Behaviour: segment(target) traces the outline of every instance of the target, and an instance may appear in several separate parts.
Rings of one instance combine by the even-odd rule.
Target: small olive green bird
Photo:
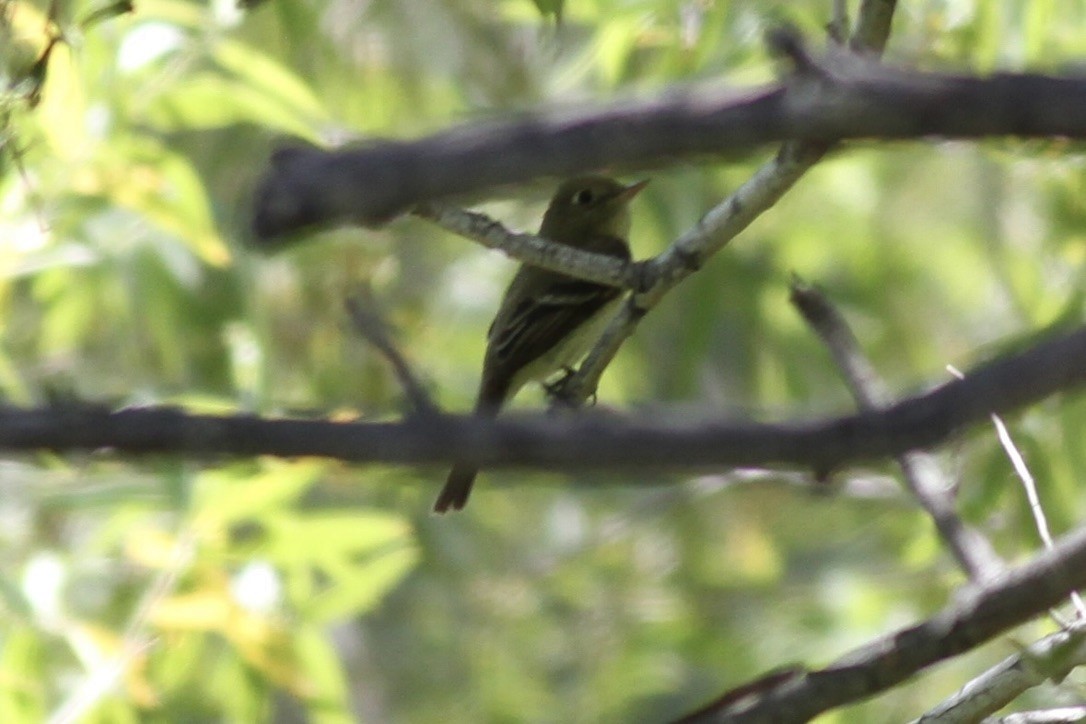
[[[506,291],[489,331],[475,414],[494,416],[529,380],[543,380],[575,363],[586,353],[618,305],[623,293],[621,289],[522,264]],[[572,247],[628,260],[632,256],[627,240],[630,224],[629,202],[647,185],[647,180],[626,186],[606,177],[590,176],[568,180],[558,188],[543,217],[539,236]],[[453,468],[433,507],[436,513],[462,509],[468,500],[478,469],[460,463]]]

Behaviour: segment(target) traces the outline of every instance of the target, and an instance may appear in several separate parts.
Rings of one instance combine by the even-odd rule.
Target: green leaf
[[[562,12],[564,4],[564,0],[532,0],[533,3],[544,18],[554,17],[555,21],[560,23],[562,19]]]
[[[416,548],[405,546],[377,554],[360,562],[341,561],[322,569],[332,580],[330,585],[311,599],[302,607],[307,619],[319,622],[331,622],[363,614],[377,606],[387,593],[397,586],[418,563],[419,555]]]
[[[369,610],[414,567],[419,559],[411,528],[401,517],[379,512],[338,512],[279,516],[264,519],[270,532],[265,550],[272,560],[287,567],[290,587],[294,599],[310,620],[330,621]],[[312,570],[319,571],[324,581],[316,584],[310,577]]]
[[[251,47],[236,41],[224,40],[216,44],[212,55],[218,62],[253,90],[261,91],[287,109],[314,122],[326,122],[329,116],[323,104],[312,88],[294,73],[265,54]]]
[[[265,469],[255,473],[241,466],[205,471],[197,477],[195,499],[197,514],[201,521],[227,523],[254,518],[291,505],[320,478],[325,468],[325,463],[311,461],[291,463],[269,463]]]
[[[239,124],[251,124],[276,130],[315,142],[319,140],[317,126],[313,120],[265,90],[219,72],[205,71],[192,74],[172,87],[168,93],[162,93],[146,110],[148,121],[163,130],[212,129]]]
[[[337,653],[331,643],[326,628],[322,626],[304,625],[296,628],[293,639],[294,652],[309,692],[307,698],[313,705],[310,720],[317,724],[350,724],[356,720],[351,714],[348,685]]]

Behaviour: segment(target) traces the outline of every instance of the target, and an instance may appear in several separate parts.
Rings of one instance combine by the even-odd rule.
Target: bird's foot
[[[543,385],[545,391],[552,404],[552,409],[561,407],[574,408],[585,405],[591,406],[596,404],[596,394],[594,390],[583,403],[578,397],[577,393],[572,384],[576,372],[573,368],[566,366],[563,369],[563,375],[552,382]]]

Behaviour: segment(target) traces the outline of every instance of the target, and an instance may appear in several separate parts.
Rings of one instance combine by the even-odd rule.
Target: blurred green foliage
[[[350,466],[324,461],[228,461],[38,455],[0,461],[0,720],[26,722],[75,715],[86,721],[654,721],[690,710],[728,687],[791,661],[813,666],[941,607],[962,580],[924,517],[902,496],[812,496],[778,476],[640,474],[575,483],[567,476],[507,472],[486,474],[466,513],[436,520],[427,513],[444,471]],[[169,403],[201,410],[395,419],[405,403],[385,364],[348,328],[342,300],[359,287],[372,289],[440,404],[455,411],[470,406],[487,323],[512,264],[411,218],[377,231],[337,230],[275,257],[246,247],[249,192],[270,151],[286,134],[326,143],[361,136],[410,137],[477,117],[651,93],[676,83],[709,80],[740,87],[769,82],[776,71],[761,42],[765,29],[788,21],[819,43],[833,3],[706,0],[280,0],[237,8],[230,1],[137,0],[133,10],[97,0],[2,0],[0,10],[0,388],[4,402],[31,405],[74,398],[130,405]],[[819,285],[840,305],[891,388],[902,395],[947,378],[946,363],[965,368],[1044,329],[1082,322],[1084,185],[1082,148],[1064,142],[928,142],[843,147],[648,317],[603,379],[600,404],[627,408],[677,402],[760,419],[811,417],[852,409],[827,355],[786,302],[791,273]],[[1086,53],[1086,4],[1080,0],[902,2],[888,50],[893,63],[968,70],[1071,67]],[[966,516],[1014,560],[1038,548],[1027,505],[992,431],[981,428],[941,451]],[[1072,398],[1045,403],[1011,421],[1057,532],[1084,517],[1086,402]],[[633,243],[639,257],[657,253],[768,158],[766,149],[727,163],[683,163],[660,171],[636,204]],[[888,721],[914,717],[1017,646],[1005,640],[824,721]],[[541,184],[482,207],[517,228],[534,228],[549,190]],[[847,473],[855,482],[885,489],[889,465]],[[1074,676],[1061,690],[1031,693],[1025,705],[1074,692]],[[1025,642],[1046,630],[1040,622],[1018,633]],[[532,390],[518,404],[539,405]]]

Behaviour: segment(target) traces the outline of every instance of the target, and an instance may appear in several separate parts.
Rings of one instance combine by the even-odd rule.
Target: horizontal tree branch
[[[996,580],[969,590],[931,619],[873,641],[849,653],[824,668],[815,671],[793,670],[780,677],[738,687],[739,696],[729,693],[682,722],[804,722],[829,709],[860,700],[895,686],[924,668],[974,648],[1013,627],[1022,624],[1061,602],[1069,592],[1086,586],[1086,529],[1080,529],[1062,539],[1054,549],[1044,551],[1025,564],[1008,570]]]
[[[591,412],[561,415],[511,415],[492,420],[462,416],[416,414],[401,422],[338,422],[234,416],[189,415],[172,407],[117,410],[82,406],[30,410],[0,407],[0,450],[63,450],[111,448],[123,452],[300,456],[322,456],[351,461],[409,464],[467,462],[489,467],[517,465],[544,468],[646,469],[787,464],[803,466],[824,472],[864,459],[882,459],[910,450],[931,447],[993,413],[1006,413],[1086,382],[1086,328],[1043,342],[1024,352],[981,365],[965,377],[883,409],[828,420],[777,424],[760,424],[699,417],[678,411],[632,416]]]
[[[475,197],[482,192],[543,177],[565,177],[598,169],[627,170],[654,168],[679,159],[695,157],[723,158],[773,142],[791,140],[824,143],[848,139],[980,138],[994,136],[1086,138],[1086,78],[1007,73],[978,77],[891,69],[840,51],[814,61],[801,57],[798,69],[777,86],[743,92],[701,87],[669,92],[657,98],[565,113],[544,113],[517,120],[470,124],[412,141],[382,141],[331,151],[301,146],[277,152],[256,193],[253,231],[266,242],[306,227],[344,223],[380,224],[420,203],[449,198]]]

